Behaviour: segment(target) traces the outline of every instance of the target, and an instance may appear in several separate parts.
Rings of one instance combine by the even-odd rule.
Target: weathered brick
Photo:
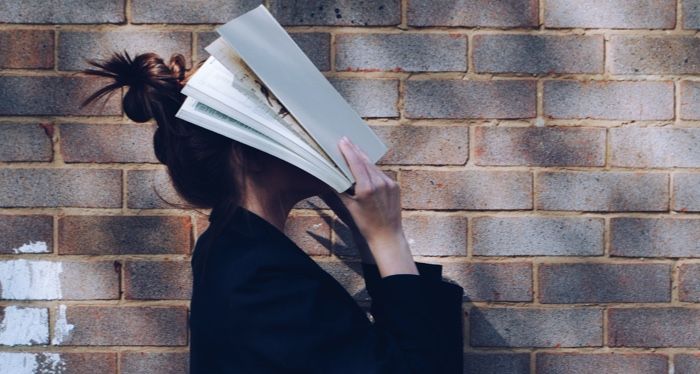
[[[700,82],[694,81],[680,81],[680,118],[690,120],[700,120]]]
[[[483,346],[502,347],[573,347],[598,346],[602,345],[602,308],[592,308],[559,309],[551,308],[490,308],[472,307],[469,312],[470,342],[471,347]]]
[[[645,0],[591,0],[584,2],[573,2],[565,0],[550,0],[546,2],[544,17],[544,25],[548,28],[607,28],[630,29],[643,28],[670,29],[675,27],[676,15],[676,3],[672,0],[649,1]]]
[[[615,35],[610,37],[608,52],[608,60],[610,72],[614,74],[695,74],[700,73],[700,53],[697,52],[700,47],[700,39],[689,36],[652,36],[648,35],[638,36]]]
[[[688,29],[700,29],[700,1],[696,0],[684,0],[681,2],[682,6],[683,28]]]
[[[91,106],[79,110],[79,104],[91,94],[109,83],[106,79],[90,77],[72,76],[0,76],[0,97],[4,97],[0,102],[0,115],[122,115],[119,91],[103,104],[105,98]]]
[[[526,353],[495,353],[469,352],[464,354],[463,359],[464,367],[463,374],[530,374],[530,354]]]
[[[605,129],[599,128],[567,127],[495,127],[477,126],[475,130],[475,164],[480,165],[516,165],[539,166],[603,166],[605,162]]]
[[[400,180],[402,191],[402,207],[412,209],[465,209],[474,210],[478,209],[491,210],[518,209],[532,209],[532,173],[524,171],[445,171],[423,170],[406,170],[401,173]]]
[[[0,254],[11,253],[49,253],[53,251],[53,220],[52,216],[46,215],[0,215]]]
[[[546,35],[475,35],[473,41],[473,49],[474,67],[476,72],[493,73],[518,73],[539,74],[562,73],[602,73],[604,69],[604,40],[602,35],[568,35],[564,36]]]
[[[532,280],[532,264],[527,262],[507,263],[487,263],[483,262],[461,263],[450,262],[443,264],[443,276],[458,283],[464,290],[464,301],[504,301],[517,302],[532,301],[533,297]]]
[[[124,291],[126,299],[143,299],[147,300],[170,299],[187,299],[191,298],[192,279],[191,270],[191,265],[189,260],[181,261],[126,261],[124,268]]]
[[[96,373],[105,374],[117,374],[117,361],[115,352],[0,352],[0,369],[8,373],[60,373],[83,374],[92,374]]]
[[[537,209],[550,210],[591,211],[663,211],[668,210],[669,191],[668,186],[668,175],[663,173],[623,172],[613,172],[592,171],[588,172],[545,172],[537,173],[535,185],[535,203]]]
[[[53,124],[4,124],[0,125],[0,161],[10,162],[21,161],[52,161],[53,157],[53,150],[52,137],[47,129],[52,129]]]
[[[472,220],[473,234],[473,250],[475,256],[593,256],[602,255],[604,251],[603,239],[604,233],[604,222],[602,218],[580,217],[536,217],[476,217]]]
[[[133,0],[131,6],[131,22],[136,23],[162,23],[189,24],[224,23],[254,8],[263,2],[260,0],[236,0],[233,1],[221,0],[203,2],[196,0],[180,0],[169,2],[165,2],[154,0]]]
[[[68,23],[77,24],[100,23],[121,23],[125,21],[124,0],[102,0],[86,1],[78,0],[60,1],[24,0],[22,1],[3,1],[0,5],[0,22],[5,23],[54,23],[63,24]]]
[[[700,309],[696,309],[677,307],[664,307],[662,308],[612,308],[608,310],[608,345],[612,347],[700,347]]]
[[[377,135],[388,147],[387,153],[378,161],[377,165],[410,165],[414,164],[431,165],[462,165],[467,162],[469,155],[469,126],[454,126],[426,126],[400,125],[398,126],[373,126],[372,128]]]
[[[486,81],[464,80],[410,80],[406,81],[405,111],[406,117],[413,118],[531,118],[536,116],[536,83],[532,80],[494,80]]]
[[[679,374],[690,374],[700,372],[700,355],[696,354],[679,353],[674,355],[674,373]]]
[[[681,301],[694,302],[700,302],[700,264],[682,264],[679,268],[679,278],[680,282],[679,291],[679,298]]]
[[[327,261],[317,261],[318,265],[340,283],[353,298],[357,301],[362,301],[371,300],[368,293],[366,292],[364,279],[362,275],[361,263],[358,261],[351,261],[345,260],[341,261],[335,260],[331,260]]]
[[[299,209],[312,209],[316,210],[323,209],[328,209],[327,205],[319,197],[315,196],[302,200],[295,205],[294,208]]]
[[[284,233],[291,238],[297,245],[310,255],[328,255],[331,247],[330,232],[332,217],[324,214],[322,215],[292,215],[287,219]]]
[[[403,215],[402,223],[407,240],[413,254],[423,256],[467,256],[467,221],[466,217],[449,215]],[[336,234],[336,241],[333,245],[333,252],[340,255],[353,256],[357,254],[357,249],[348,229],[340,220],[336,219],[333,228]]]
[[[653,128],[623,127],[623,128],[610,128],[611,165],[616,166],[648,168],[655,167],[700,167],[700,150],[697,146],[700,142],[700,128]]]
[[[370,79],[340,78],[334,77],[327,79],[334,87],[357,112],[362,117],[368,118],[373,117],[398,117],[398,80],[394,79]]]
[[[89,66],[83,59],[107,59],[115,52],[127,51],[132,58],[141,53],[152,52],[159,54],[167,64],[171,55],[175,53],[183,54],[190,67],[191,55],[191,32],[175,32],[171,31],[165,32],[133,31],[99,32],[77,32],[65,31],[59,33],[58,48],[58,69],[63,70],[80,70]]]
[[[627,119],[632,120],[657,120],[672,119],[674,115],[674,105],[673,82],[667,81],[588,81],[566,80],[546,80],[544,84],[544,114],[551,118]]]
[[[178,207],[169,205],[168,202],[174,204],[186,204],[186,201],[178,195],[166,170],[161,168],[154,170],[131,170],[127,171],[127,207],[137,209],[149,209],[160,208],[165,209]],[[163,201],[158,195],[162,196]]]
[[[0,207],[55,207],[59,206],[74,207],[121,207],[122,203],[121,194],[121,170],[87,169],[0,169]]]
[[[153,136],[157,127],[154,123],[146,124],[102,124],[98,125],[82,124],[60,124],[61,138],[61,151],[64,161],[68,163],[77,162],[112,163],[120,162],[125,163],[158,163],[153,147]]]
[[[700,211],[700,189],[696,186],[700,186],[700,174],[688,173],[675,173],[673,176],[673,189],[674,203],[673,210],[685,212],[688,211]]]
[[[41,308],[18,306],[11,305],[9,306],[0,306],[0,346],[33,345],[48,344],[49,339],[48,308]],[[4,367],[0,361],[0,370]]]
[[[456,26],[479,27],[534,27],[538,25],[538,4],[536,0],[511,0],[495,2],[487,0],[412,0],[408,2],[407,16],[409,26]]]
[[[158,374],[185,373],[189,372],[189,352],[153,352],[127,351],[120,354],[120,374]]]
[[[188,253],[190,249],[191,223],[189,216],[66,216],[59,219],[58,228],[58,246],[60,254],[156,254],[175,253],[179,254]]]
[[[282,25],[309,25],[364,26],[395,25],[399,24],[401,16],[400,5],[400,0],[374,0],[359,2],[344,0],[323,0],[303,1],[269,0],[269,10]]]
[[[44,300],[63,299],[68,300],[119,299],[119,272],[114,270],[117,264],[112,261],[83,262],[77,261],[57,261],[14,259],[0,262],[0,299],[17,300]]]
[[[58,306],[65,309],[63,313],[59,312],[59,319],[73,327],[65,331],[57,327],[54,335],[56,339],[54,344],[71,346],[82,345],[166,346],[182,346],[187,344],[187,308],[183,306],[155,306],[151,307],[129,306]]]
[[[610,252],[611,256],[636,257],[700,257],[700,219],[649,218],[614,217],[610,221],[610,237],[611,243]]]
[[[54,30],[13,30],[0,32],[0,45],[3,49],[3,53],[0,56],[0,68],[5,69],[19,68],[34,69],[51,69],[54,65]]]
[[[466,35],[458,34],[439,34],[399,33],[369,34],[350,33],[346,34],[337,34],[335,38],[336,50],[336,70],[341,71],[407,71],[411,72],[430,71],[467,71],[467,40]]]
[[[596,303],[619,302],[671,302],[671,268],[669,264],[639,264],[557,263],[555,264],[542,264],[539,268],[539,282],[540,288],[539,297],[540,303]]]
[[[667,356],[663,354],[631,353],[595,353],[591,354],[587,353],[550,353],[545,352],[536,354],[536,367],[537,373],[545,374],[566,373],[598,373],[621,374],[627,373],[644,374],[656,374],[668,372]]]

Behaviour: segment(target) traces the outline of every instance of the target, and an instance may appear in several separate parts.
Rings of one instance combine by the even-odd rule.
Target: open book
[[[387,148],[366,123],[321,73],[264,6],[261,5],[218,28],[219,38],[205,48],[211,55],[189,79],[182,91],[188,97],[177,113],[177,117],[263,151],[299,167],[340,192],[347,190],[355,182],[351,172],[338,147],[338,142],[342,136],[346,136],[363,151],[374,164],[387,152]]]

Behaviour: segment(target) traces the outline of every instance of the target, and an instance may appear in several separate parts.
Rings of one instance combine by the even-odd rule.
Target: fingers
[[[340,149],[351,171],[356,182],[355,191],[367,189],[371,181],[369,173],[365,165],[366,164],[361,154],[357,152],[357,148],[344,136],[339,142]]]
[[[356,152],[359,153],[364,162],[365,167],[366,167],[371,180],[375,184],[381,183],[390,186],[395,183],[392,179],[388,176],[371,161],[365,152],[361,150],[358,146],[351,142],[350,143]]]

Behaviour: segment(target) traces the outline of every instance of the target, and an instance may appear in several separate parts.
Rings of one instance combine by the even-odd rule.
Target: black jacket
[[[219,239],[214,242],[207,254],[197,250],[210,233],[208,228],[198,240],[192,257],[193,281],[190,321],[191,336],[190,357],[190,372],[198,374],[239,373],[363,373],[462,373],[462,304],[463,289],[459,286],[442,280],[442,265],[416,262],[420,274],[396,274],[381,278],[376,265],[361,263],[367,291],[372,300],[370,308],[373,323],[346,289],[277,228],[252,212],[239,208]],[[217,219],[217,212],[213,210],[209,220]]]

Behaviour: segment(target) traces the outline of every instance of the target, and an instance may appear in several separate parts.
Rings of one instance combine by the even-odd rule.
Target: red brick
[[[129,208],[142,209],[161,209],[178,208],[177,204],[187,204],[185,200],[177,193],[166,169],[163,168],[154,170],[127,170],[127,205]]]
[[[126,351],[121,353],[120,358],[120,374],[160,374],[183,373],[189,373],[189,352],[152,352]]]
[[[413,164],[432,165],[462,165],[466,163],[469,155],[469,126],[426,126],[400,125],[398,126],[373,126],[372,128],[377,135],[388,147],[387,153],[378,161],[377,165],[409,165]]]
[[[30,69],[51,69],[54,65],[54,30],[12,30],[0,32],[0,45],[3,49],[3,53],[0,56],[0,68],[7,69],[17,68]]]
[[[0,161],[9,162],[53,161],[53,153],[52,132],[53,126],[50,122],[42,124],[4,124],[0,125]]]
[[[700,347],[700,309],[677,307],[665,307],[661,308],[612,308],[608,310],[608,346],[613,347]]]
[[[328,255],[330,248],[330,229],[332,217],[324,214],[322,215],[290,215],[287,220],[284,232],[291,239],[301,248],[310,255]]]
[[[679,266],[679,300],[687,302],[700,302],[700,264],[694,263],[696,264],[683,264]]]
[[[543,374],[566,373],[621,373],[651,374],[666,373],[668,370],[668,359],[667,355],[650,353],[623,353],[619,352],[609,353],[554,353],[545,352],[536,354],[536,361],[537,373]]]
[[[475,130],[475,164],[480,165],[497,165],[502,166],[515,165],[538,166],[603,166],[605,162],[605,129],[593,128],[521,127],[495,127],[477,126]]]
[[[111,163],[159,163],[155,156],[153,144],[153,135],[157,127],[155,124],[102,124],[98,125],[80,124],[60,124],[61,138],[61,151],[64,161],[68,163],[78,162]]]
[[[130,261],[125,261],[124,268],[124,297],[127,299],[146,300],[173,299],[191,299],[192,282],[191,265],[190,260],[174,261]]]
[[[166,254],[170,253],[177,254],[190,253],[191,223],[190,216],[66,216],[59,219],[58,245],[60,254]]]
[[[65,313],[65,322],[74,326],[64,334],[57,331],[60,337],[59,345],[75,346],[88,345],[96,346],[105,345],[140,346],[183,346],[187,344],[188,332],[187,317],[187,308],[183,306],[155,306],[151,307],[129,306],[67,306]]]
[[[412,209],[456,209],[483,210],[532,209],[532,176],[531,172],[515,171],[445,171],[423,170],[406,170],[401,172],[400,180],[402,192],[402,207]]]
[[[53,251],[53,220],[52,216],[46,215],[0,215],[0,254],[9,253],[49,253]]]

